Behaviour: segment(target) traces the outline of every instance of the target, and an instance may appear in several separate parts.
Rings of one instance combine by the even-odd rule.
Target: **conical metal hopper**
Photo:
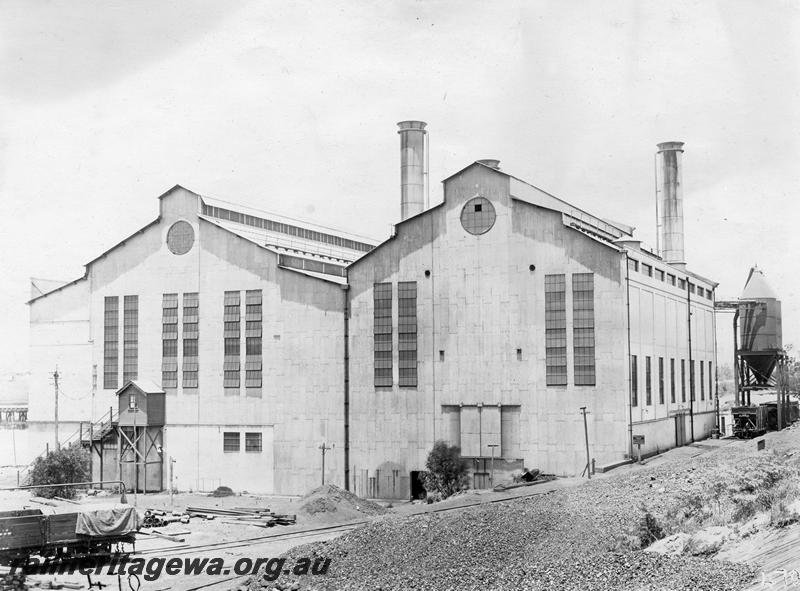
[[[739,305],[740,346],[739,351],[741,358],[749,368],[756,385],[763,386],[768,385],[776,365],[778,353],[782,351],[781,304],[776,294],[766,281],[762,271],[756,267],[752,267],[740,299],[749,301]]]

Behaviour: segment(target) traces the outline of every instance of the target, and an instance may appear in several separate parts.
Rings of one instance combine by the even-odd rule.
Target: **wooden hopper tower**
[[[118,458],[120,479],[127,483],[130,490],[145,492],[156,492],[164,489],[163,474],[163,436],[165,420],[165,391],[150,381],[130,381],[117,391],[118,401]]]

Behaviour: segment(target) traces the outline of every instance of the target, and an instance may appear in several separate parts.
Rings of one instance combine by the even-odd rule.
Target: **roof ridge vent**
[[[478,163],[496,170],[500,170],[500,161],[496,159],[482,159],[475,161]]]

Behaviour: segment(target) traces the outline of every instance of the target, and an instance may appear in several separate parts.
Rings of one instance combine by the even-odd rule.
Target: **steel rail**
[[[170,555],[182,555],[197,551],[204,552],[212,550],[233,548],[250,545],[254,543],[265,543],[301,537],[310,537],[340,530],[344,532],[351,530],[371,522],[373,520],[365,519],[346,523],[275,534],[208,544],[197,546],[183,546],[176,548],[177,552],[171,552]],[[435,508],[417,513],[411,513],[400,517],[412,517],[436,513],[462,510],[483,505],[507,502],[545,495],[555,491],[548,490],[535,492],[506,498],[501,498],[455,506]],[[136,555],[149,555],[169,552],[169,548],[160,548],[136,552]]]
[[[117,484],[120,486],[121,496],[120,503],[127,504],[126,494],[127,490],[125,483],[121,480],[108,480],[106,481],[97,481],[70,483],[65,483],[38,485],[30,485],[10,487],[0,487],[0,491],[23,490],[50,488],[59,488],[73,486],[79,486],[113,484]]]

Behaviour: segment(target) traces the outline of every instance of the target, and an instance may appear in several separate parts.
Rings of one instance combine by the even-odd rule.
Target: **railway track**
[[[369,518],[343,524],[304,529],[305,530],[250,537],[246,539],[193,546],[177,547],[174,551],[166,548],[148,550],[136,553],[137,557],[158,554],[176,556],[231,549],[259,544],[265,544],[307,537],[312,537],[328,534],[342,534],[369,523]],[[510,502],[514,500],[546,495],[554,490],[552,489],[535,491],[510,497],[486,500],[452,506],[431,508],[415,513],[408,514],[408,517],[418,516],[433,513],[457,512],[481,505]],[[236,581],[246,578],[251,575],[240,575],[209,582],[189,588],[182,591],[199,591],[227,584],[231,585]]]
[[[309,537],[329,533],[343,533],[365,524],[366,520],[349,523],[275,534],[208,544],[194,545],[185,545],[170,547],[163,547],[135,552],[134,556],[162,555],[168,553],[171,557],[193,553],[202,553],[217,550],[223,550],[254,545],[252,544],[275,542],[298,538]]]
[[[342,524],[317,527],[296,531],[259,536],[248,538],[208,544],[175,546],[171,548],[161,548],[138,551],[134,555],[143,556],[168,553],[172,556],[236,548],[261,543],[267,543],[331,533],[345,533],[370,522],[369,518]],[[408,514],[409,517],[433,513],[439,513],[463,510],[481,505],[509,502],[519,499],[540,496],[550,493],[552,489],[511,496],[507,498],[492,499],[459,505],[432,508],[422,511]]]

